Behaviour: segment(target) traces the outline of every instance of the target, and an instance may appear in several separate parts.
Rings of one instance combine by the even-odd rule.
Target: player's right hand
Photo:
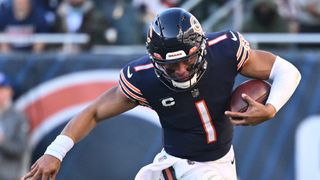
[[[230,119],[232,124],[235,125],[250,125],[252,126],[257,125],[265,121],[274,117],[276,113],[276,110],[273,105],[270,104],[264,105],[256,101],[252,98],[249,96],[243,93],[242,98],[249,104],[248,109],[244,112],[236,112],[226,111],[225,114],[226,115],[231,118]],[[241,118],[241,120],[237,120],[233,119],[236,117],[237,118]]]
[[[39,158],[31,167],[30,171],[25,174],[21,179],[22,180],[37,180],[40,178],[43,180],[55,180],[55,178],[60,168],[61,162],[59,159],[50,155],[45,154]]]

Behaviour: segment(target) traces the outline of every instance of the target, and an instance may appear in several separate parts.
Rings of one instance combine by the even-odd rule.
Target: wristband
[[[69,137],[65,135],[58,135],[54,141],[48,146],[44,154],[52,155],[53,156],[57,158],[58,158],[61,162],[69,150],[73,147],[74,143],[72,139]]]

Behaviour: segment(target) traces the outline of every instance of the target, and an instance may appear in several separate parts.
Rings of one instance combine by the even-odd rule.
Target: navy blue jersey
[[[122,91],[126,96],[142,105],[150,107],[158,113],[163,130],[164,138],[164,147],[166,152],[174,156],[196,161],[210,161],[215,160],[225,155],[229,150],[231,146],[233,127],[228,118],[224,115],[224,111],[227,110],[230,97],[236,76],[243,65],[249,58],[249,54],[250,50],[248,42],[239,33],[231,31],[226,31],[207,34],[207,53],[205,57],[207,64],[207,68],[204,74],[195,87],[190,90],[182,92],[177,92],[172,90],[159,80],[155,73],[152,62],[147,55],[126,65],[121,71],[120,78],[120,84]]]

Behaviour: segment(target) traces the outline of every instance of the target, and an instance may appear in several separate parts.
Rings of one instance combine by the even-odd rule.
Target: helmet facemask
[[[151,59],[154,65],[155,71],[161,81],[172,89],[172,85],[174,90],[188,90],[195,86],[203,74],[206,68],[206,62],[204,58],[206,51],[206,39],[199,23],[191,14],[179,8],[174,8],[163,13],[158,16],[151,25],[148,35],[147,42],[147,48]]]
[[[169,60],[167,59],[165,60],[156,58],[155,56],[150,56],[153,61],[154,67],[158,76],[165,78],[168,81],[172,83],[175,87],[184,89],[192,87],[196,83],[198,79],[201,74],[200,71],[205,69],[204,68],[204,62],[205,64],[204,55],[204,49],[198,49],[197,51],[189,55],[186,55],[180,58],[173,59]],[[186,76],[176,76],[175,70],[176,71],[181,65],[182,64],[187,71],[188,75]],[[155,55],[158,57],[160,56]]]

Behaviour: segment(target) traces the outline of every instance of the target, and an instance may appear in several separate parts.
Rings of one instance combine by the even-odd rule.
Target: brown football
[[[246,101],[242,99],[241,94],[245,93],[246,94],[258,102],[262,104],[265,104],[269,94],[271,88],[271,84],[265,81],[261,80],[253,79],[255,80],[249,80],[244,82],[237,87],[233,92],[231,96],[230,106],[230,110],[233,111],[240,112],[244,112],[248,109],[248,105]]]

